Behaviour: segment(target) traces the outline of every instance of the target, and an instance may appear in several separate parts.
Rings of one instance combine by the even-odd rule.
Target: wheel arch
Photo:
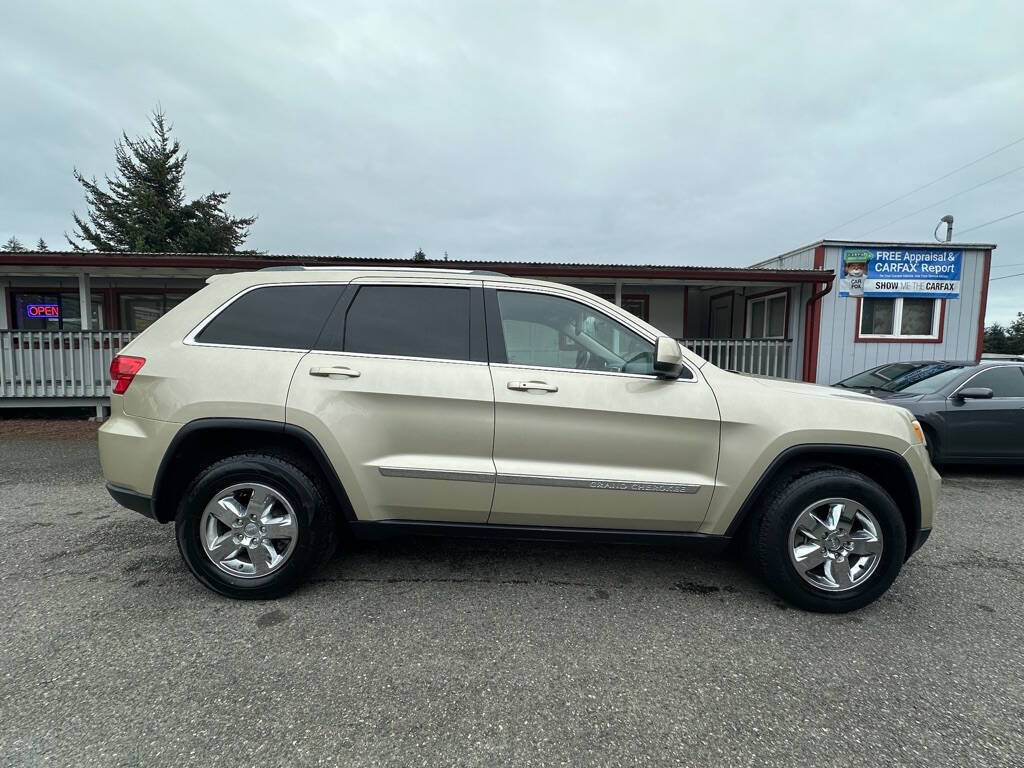
[[[828,467],[839,467],[854,470],[874,479],[892,496],[903,517],[907,533],[907,558],[912,553],[921,522],[920,498],[912,470],[902,455],[888,449],[866,446],[822,444],[804,444],[790,447],[780,453],[771,463],[748,494],[726,533],[728,537],[739,538],[752,519],[759,500],[777,480],[788,475]]]
[[[311,433],[299,426],[267,420],[238,418],[204,418],[189,422],[182,426],[167,448],[157,471],[152,494],[153,515],[161,524],[173,520],[181,497],[190,481],[200,469],[219,459],[233,454],[259,450],[300,461],[323,477],[347,522],[356,519],[346,491],[321,445]]]

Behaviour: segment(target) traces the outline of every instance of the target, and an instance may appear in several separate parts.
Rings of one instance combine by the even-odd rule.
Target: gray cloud
[[[479,3],[430,1],[421,3],[128,3],[21,3],[5,10],[0,33],[0,179],[0,237],[45,238],[57,246],[83,200],[70,169],[101,175],[112,167],[112,146],[120,131],[144,132],[146,113],[160,101],[190,154],[189,191],[230,190],[232,212],[259,215],[250,243],[268,251],[405,257],[421,246],[432,256],[538,259],[740,265],[752,262],[826,235],[826,229],[1024,134],[1024,54],[1018,42],[1024,11],[1018,3],[707,3]],[[963,229],[1024,207],[1024,170],[872,235],[926,241],[941,214],[952,212]],[[828,235],[853,237],[1024,162],[1023,143],[884,211]],[[998,243],[995,274],[1014,272],[999,265],[1024,262],[1023,215],[966,236]],[[1024,277],[992,283],[989,319],[1007,320],[1024,307]]]

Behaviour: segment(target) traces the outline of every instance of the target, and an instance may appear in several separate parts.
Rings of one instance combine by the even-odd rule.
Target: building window
[[[650,296],[647,294],[622,294],[621,308],[644,321],[649,323],[649,314]],[[602,291],[594,293],[599,297],[613,304],[615,303],[615,294]]]
[[[186,298],[185,294],[123,294],[120,298],[120,317],[122,329],[138,332],[145,330],[157,319]]]
[[[860,338],[905,338],[930,340],[937,339],[941,305],[937,299],[897,297],[899,298],[865,298],[861,301],[859,322]]]
[[[786,338],[787,292],[781,292],[748,299],[747,303],[746,338]]]
[[[77,292],[17,292],[12,295],[13,317],[13,328],[20,330],[70,331],[82,329],[79,295]],[[102,294],[91,294],[91,317],[90,328],[95,330],[104,328],[104,307]]]

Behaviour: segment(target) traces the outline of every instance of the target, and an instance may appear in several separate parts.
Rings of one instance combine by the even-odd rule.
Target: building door
[[[710,312],[708,337],[713,338],[733,338],[732,322],[733,302],[733,294],[729,293],[710,297]]]
[[[489,523],[542,526],[687,531],[696,530],[706,517],[714,484],[718,461],[719,411],[710,387],[696,372],[687,370],[685,379],[666,381],[653,376],[653,340],[586,303],[553,292],[499,289],[487,294],[489,343],[495,403],[494,460],[497,478]]]

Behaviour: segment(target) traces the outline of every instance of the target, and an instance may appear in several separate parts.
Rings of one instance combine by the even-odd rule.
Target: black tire
[[[317,474],[299,461],[284,457],[255,453],[231,456],[208,466],[196,476],[182,498],[175,519],[176,538],[181,556],[195,577],[209,589],[231,598],[261,600],[278,598],[294,590],[331,557],[336,546],[337,528],[333,505],[328,502],[328,494]],[[217,567],[206,553],[201,542],[200,522],[205,506],[218,493],[232,485],[249,482],[258,483],[269,487],[286,499],[294,511],[297,527],[295,545],[288,559],[276,570],[260,578],[242,578],[233,576]]]
[[[764,498],[759,516],[753,521],[750,533],[751,558],[765,583],[784,600],[804,610],[829,613],[841,613],[856,610],[871,603],[887,591],[899,573],[905,558],[907,534],[904,521],[895,502],[879,485],[862,474],[842,468],[823,468],[802,474],[789,476],[776,483]],[[883,545],[878,564],[863,583],[843,592],[830,592],[810,584],[799,574],[790,557],[790,532],[798,516],[815,502],[833,497],[848,498],[863,504],[871,511],[878,523]]]

